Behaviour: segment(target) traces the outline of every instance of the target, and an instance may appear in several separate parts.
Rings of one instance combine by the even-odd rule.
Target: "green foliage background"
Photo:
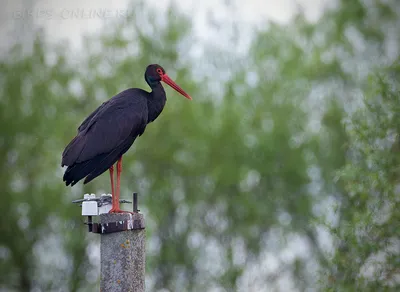
[[[143,76],[145,66],[158,62],[195,100],[188,102],[169,89],[167,105],[162,114],[147,130],[125,157],[123,183],[125,196],[137,190],[147,223],[147,291],[396,291],[400,288],[399,197],[400,122],[399,65],[400,8],[397,1],[353,1],[339,1],[335,9],[327,10],[318,23],[309,23],[301,13],[288,25],[269,24],[255,31],[246,56],[205,44],[202,57],[196,58],[188,53],[200,43],[193,42],[191,21],[171,6],[162,24],[146,4],[134,4],[136,13],[86,41],[84,55],[71,55],[68,46],[50,44],[41,34],[37,35],[32,52],[26,55],[18,45],[2,58],[0,65],[1,172],[0,271],[0,291],[97,291],[99,278],[98,237],[86,233],[79,209],[70,202],[86,192],[109,192],[108,174],[84,187],[80,184],[72,189],[63,186],[60,159],[62,150],[74,135],[80,122],[99,104],[120,91],[130,87],[147,88]]]

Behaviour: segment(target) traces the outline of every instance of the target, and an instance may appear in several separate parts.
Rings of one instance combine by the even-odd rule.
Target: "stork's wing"
[[[129,101],[125,100],[111,99],[107,104],[100,107],[90,120],[83,124],[83,126],[78,134],[67,147],[63,154],[62,165],[70,165],[88,160],[98,155],[110,152],[128,139],[132,139],[141,135],[144,131],[147,124],[148,113],[147,112],[147,104],[146,100],[139,98],[133,98]]]
[[[85,129],[92,119],[93,118],[95,117],[97,113],[106,107],[110,100],[108,100],[101,105],[86,118],[81,124],[78,128],[78,133],[84,130],[86,130]]]

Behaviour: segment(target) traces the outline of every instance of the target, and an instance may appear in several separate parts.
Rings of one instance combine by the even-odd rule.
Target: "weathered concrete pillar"
[[[123,214],[100,214],[100,222],[104,228],[108,228],[107,223],[113,223],[109,226],[116,224],[132,224],[134,230],[128,230],[109,233],[101,234],[101,246],[100,250],[101,256],[101,273],[100,292],[145,292],[145,224],[143,215],[139,213],[129,214],[121,213]],[[139,226],[143,229],[138,229]]]

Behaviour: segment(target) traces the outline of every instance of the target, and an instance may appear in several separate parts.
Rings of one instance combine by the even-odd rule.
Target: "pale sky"
[[[42,25],[52,40],[68,39],[75,48],[79,48],[81,44],[81,37],[87,33],[100,32],[102,27],[116,18],[122,18],[133,11],[128,9],[129,0],[112,1],[104,0],[72,0],[68,1],[56,0],[22,0],[3,4],[3,10],[0,14],[1,20],[0,35],[5,32],[5,23],[9,27],[13,24],[22,25],[23,20],[31,19],[36,24]],[[259,26],[268,19],[283,22],[287,21],[300,5],[310,20],[315,20],[321,15],[322,9],[327,2],[326,0],[248,0],[244,1],[236,0],[205,0],[201,1],[195,0],[174,0],[178,7],[193,18],[196,36],[206,40],[211,37],[207,30],[207,15],[212,14],[216,20],[225,22],[236,21],[242,24]],[[154,9],[165,10],[171,1],[147,0],[146,2],[154,7]],[[230,1],[236,9],[234,15],[223,6],[226,1]],[[32,7],[28,7],[31,2],[36,4]]]

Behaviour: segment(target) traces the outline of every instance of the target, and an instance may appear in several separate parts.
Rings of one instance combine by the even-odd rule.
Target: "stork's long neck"
[[[164,89],[161,83],[157,82],[158,83],[152,84],[150,85],[152,89],[147,102],[148,104],[148,123],[152,122],[153,121],[159,116],[163,109],[165,105],[166,101],[166,94]]]

